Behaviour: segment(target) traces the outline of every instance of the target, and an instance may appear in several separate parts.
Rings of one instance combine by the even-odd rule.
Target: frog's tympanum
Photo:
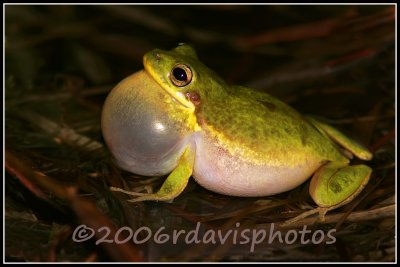
[[[185,43],[170,51],[155,49],[144,55],[144,69],[133,74],[122,81],[112,90],[105,102],[102,115],[102,129],[105,142],[121,168],[130,172],[146,176],[158,176],[169,174],[159,191],[153,194],[143,194],[126,191],[124,193],[139,196],[131,201],[158,200],[172,200],[184,190],[191,176],[202,186],[212,191],[227,195],[249,197],[274,195],[295,188],[312,176],[309,191],[314,201],[321,207],[329,207],[341,205],[348,202],[362,190],[368,181],[372,171],[370,167],[363,165],[349,166],[349,160],[353,155],[363,160],[370,160],[373,156],[368,150],[356,143],[334,128],[312,117],[304,116],[286,104],[267,94],[245,87],[228,84],[199,60],[193,48]]]

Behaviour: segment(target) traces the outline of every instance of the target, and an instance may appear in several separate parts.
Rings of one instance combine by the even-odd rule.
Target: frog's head
[[[220,95],[219,90],[223,90],[222,80],[214,73],[199,61],[193,48],[183,44],[170,51],[154,50],[144,55],[144,62],[145,70],[139,71],[121,81],[109,94],[103,107],[102,120],[102,130],[104,139],[110,150],[122,168],[135,173],[146,175],[166,174],[176,165],[176,161],[183,152],[183,147],[189,142],[191,135],[198,127],[195,112],[197,106],[213,98],[217,99]]]
[[[225,87],[225,82],[220,78],[210,69],[200,62],[195,51],[190,45],[182,43],[173,50],[167,51],[156,49],[145,54],[143,62],[146,72],[169,94],[182,105],[194,112],[195,107],[208,98],[217,97],[224,93],[220,90]]]

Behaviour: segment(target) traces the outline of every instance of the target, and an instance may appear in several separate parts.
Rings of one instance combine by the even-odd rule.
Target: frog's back
[[[243,196],[260,196],[271,195],[289,190],[296,187],[307,179],[323,164],[328,161],[349,161],[341,153],[337,146],[322,132],[317,129],[292,108],[280,101],[268,95],[250,91],[242,87],[238,87],[225,98],[213,103],[209,102],[201,108],[197,115],[202,131],[195,134],[196,150],[196,158],[193,175],[199,184],[210,190],[230,195]]]
[[[274,166],[289,165],[293,166],[302,161],[312,160],[327,161],[341,161],[346,160],[336,145],[327,135],[320,131],[305,119],[302,115],[292,108],[279,100],[267,94],[261,93],[244,87],[234,86],[227,97],[203,106],[200,115],[203,123],[202,128],[220,143],[223,147],[227,147],[232,154],[252,159],[256,162],[269,164]]]

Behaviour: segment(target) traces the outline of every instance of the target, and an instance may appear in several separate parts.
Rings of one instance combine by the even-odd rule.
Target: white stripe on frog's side
[[[194,179],[202,186],[212,191],[226,195],[237,196],[245,196],[249,197],[273,195],[290,190],[298,186],[309,178],[321,165],[321,161],[307,162],[303,162],[295,167],[272,167],[267,164],[263,165],[255,165],[250,162],[231,155],[208,138],[204,132],[196,132],[194,138],[196,145],[196,154],[193,175]]]

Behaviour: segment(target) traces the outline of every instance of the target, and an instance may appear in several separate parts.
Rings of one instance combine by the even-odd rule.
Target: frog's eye
[[[172,82],[175,86],[182,87],[187,85],[191,82],[193,74],[192,73],[191,69],[186,65],[182,64],[177,64],[172,70],[170,74],[170,78]]]

